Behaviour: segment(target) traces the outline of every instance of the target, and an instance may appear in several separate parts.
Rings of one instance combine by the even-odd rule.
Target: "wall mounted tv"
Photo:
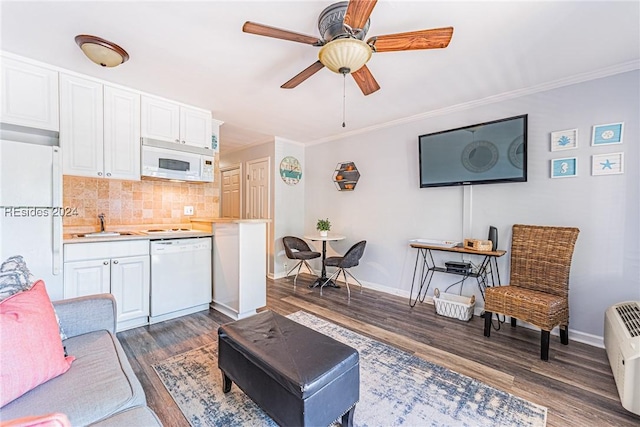
[[[498,120],[419,136],[420,187],[435,187],[527,181],[527,114]]]

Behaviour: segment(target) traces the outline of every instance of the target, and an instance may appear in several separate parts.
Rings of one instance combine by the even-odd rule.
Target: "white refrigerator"
[[[9,141],[4,134],[0,140],[0,263],[14,255],[23,255],[29,269],[36,279],[43,279],[50,298],[56,300],[63,298],[62,252],[62,216],[65,212],[60,209],[62,202],[62,178],[60,148],[52,145],[48,138],[35,139],[38,143]]]

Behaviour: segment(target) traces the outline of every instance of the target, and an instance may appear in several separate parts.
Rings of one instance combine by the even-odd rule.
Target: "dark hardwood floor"
[[[294,291],[291,278],[267,281],[267,308],[285,315],[303,310],[384,342],[523,398],[548,407],[548,426],[640,426],[640,418],[622,408],[604,350],[573,341],[567,346],[560,345],[559,337],[551,336],[550,359],[547,363],[539,359],[540,333],[526,328],[511,328],[508,322],[498,331],[493,330],[490,338],[483,337],[483,319],[476,317],[467,322],[436,315],[432,305],[424,303],[410,309],[407,299],[367,289],[361,293],[352,285],[351,302],[347,301],[345,288],[324,290],[321,297],[318,290],[307,288],[312,276],[301,275]],[[148,403],[166,426],[188,426],[187,422],[153,370],[152,364],[217,340],[217,326],[232,320],[212,309],[169,321],[121,332],[118,336],[146,393]]]

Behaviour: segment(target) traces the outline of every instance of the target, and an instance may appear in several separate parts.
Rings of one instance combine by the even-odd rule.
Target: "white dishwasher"
[[[212,299],[212,237],[201,237],[199,238],[183,238],[156,240],[150,241],[151,274],[150,323],[155,323],[207,309]]]

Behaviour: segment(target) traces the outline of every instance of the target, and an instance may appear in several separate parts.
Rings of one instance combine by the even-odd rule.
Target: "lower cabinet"
[[[69,298],[99,293],[111,293],[117,301],[117,327],[119,331],[147,324],[149,315],[150,271],[149,244],[147,240],[64,244],[64,298]]]

